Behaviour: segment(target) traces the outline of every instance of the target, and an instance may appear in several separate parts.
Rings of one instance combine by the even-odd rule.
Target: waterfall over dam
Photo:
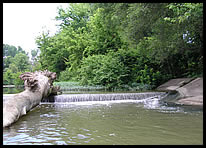
[[[46,98],[41,102],[62,102],[60,103],[69,102],[75,102],[92,101],[106,101],[123,100],[142,100],[147,98],[156,97],[161,98],[167,94],[164,92],[146,92],[144,93],[118,93],[100,94],[66,94],[58,95]]]

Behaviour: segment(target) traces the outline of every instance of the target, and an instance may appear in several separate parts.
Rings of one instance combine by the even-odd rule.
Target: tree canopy
[[[46,69],[57,72],[59,76],[59,80],[75,80],[79,81],[83,84],[92,85],[103,85],[109,88],[120,87],[124,85],[147,84],[153,88],[167,80],[173,78],[202,76],[203,70],[203,3],[73,3],[66,9],[59,8],[56,20],[61,21],[59,31],[54,35],[50,37],[49,32],[44,32],[35,40],[38,46],[40,51],[39,61],[42,69]]]
[[[23,84],[23,81],[20,80],[19,77],[20,74],[26,71],[31,71],[31,63],[30,63],[28,54],[19,46],[16,48],[15,46],[6,44],[3,44],[3,83],[6,84],[13,84],[18,85]]]

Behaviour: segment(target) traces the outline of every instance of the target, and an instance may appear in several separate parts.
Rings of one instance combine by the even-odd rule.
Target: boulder
[[[168,91],[176,91],[176,93],[178,93],[175,103],[185,105],[198,105],[203,106],[203,78],[180,78],[176,79],[172,79],[167,82],[163,84],[158,87],[157,86],[157,90]]]

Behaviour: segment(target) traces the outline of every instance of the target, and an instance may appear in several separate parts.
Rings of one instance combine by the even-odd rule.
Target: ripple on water
[[[77,138],[80,139],[85,139],[89,137],[82,134],[77,134]]]
[[[5,130],[3,134],[4,138],[4,144],[39,144],[43,145],[48,144],[60,145],[75,144],[201,144],[203,140],[201,139],[202,135],[202,114],[193,115],[195,114],[185,114],[181,112],[185,110],[182,107],[162,105],[155,108],[146,108],[144,105],[145,102],[131,101],[129,102],[116,101],[120,104],[109,102],[100,102],[103,104],[96,104],[85,102],[81,104],[64,105],[60,107],[62,105],[49,105],[43,104],[35,110],[32,111],[30,115],[23,118],[11,127],[12,131]],[[152,143],[145,143],[148,139],[152,141]],[[157,103],[159,101],[155,100],[150,105]],[[44,108],[49,106],[46,111]]]

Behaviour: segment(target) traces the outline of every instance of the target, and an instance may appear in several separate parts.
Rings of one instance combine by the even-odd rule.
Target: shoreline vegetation
[[[74,81],[66,81],[64,82],[54,82],[53,85],[55,86],[59,86],[61,91],[64,93],[86,93],[84,92],[91,93],[100,93],[98,92],[104,93],[121,92],[127,93],[134,92],[145,92],[152,91],[150,92],[157,91],[157,92],[160,90],[151,89],[147,89],[149,88],[148,85],[144,85],[140,84],[132,87],[132,86],[125,85],[124,87],[118,88],[117,87],[112,89],[106,88],[108,87],[98,85],[94,86],[85,85],[81,85],[80,82]],[[4,91],[2,92],[5,94],[19,93],[19,92],[24,90],[24,88],[22,85],[18,86],[12,85],[13,86],[8,85],[10,86],[5,85],[3,88]]]
[[[180,78],[194,78],[203,76],[203,3],[71,3],[67,9],[58,8],[55,20],[59,22],[57,34],[52,35],[47,31],[43,31],[35,40],[38,48],[31,51],[31,61],[28,54],[19,45],[17,48],[11,45],[3,44],[3,84],[12,85],[23,85],[23,82],[18,77],[25,72],[33,72],[39,70],[47,70],[57,73],[57,81],[61,82],[66,81],[76,81],[80,83],[81,89],[95,89],[94,86],[98,89],[117,90],[119,89],[136,91],[152,90],[171,79]],[[63,89],[67,89],[66,84],[62,85]],[[75,83],[71,87],[75,88]]]
[[[121,87],[108,88],[104,86],[98,85],[94,86],[93,84],[93,86],[87,85],[82,85],[80,82],[72,81],[67,82],[69,81],[65,82],[54,82],[54,86],[60,86],[62,92],[63,91],[109,91],[107,92],[112,91],[110,92],[119,91],[125,91],[123,92],[130,91],[138,91],[136,92],[152,90],[150,86],[145,84],[146,85],[134,83],[133,86],[125,85],[124,85]]]
[[[156,88],[157,89],[145,89],[148,87],[144,87],[140,88],[139,86],[131,88],[133,87],[118,88],[110,90],[105,87],[101,86],[90,86],[82,85],[78,82],[74,81],[66,82],[54,82],[54,86],[60,87],[60,91],[64,94],[95,94],[122,93],[132,93],[153,92],[167,92],[171,95],[165,99],[164,97],[164,101],[178,104],[191,105],[202,106],[203,104],[203,97],[202,95],[203,91],[202,84],[203,79],[201,78],[192,79],[186,78],[180,78],[178,79],[172,79]],[[13,95],[9,94],[4,93],[4,98],[12,96]],[[190,91],[189,92],[189,93],[186,92]],[[187,80],[189,79],[190,81]]]

